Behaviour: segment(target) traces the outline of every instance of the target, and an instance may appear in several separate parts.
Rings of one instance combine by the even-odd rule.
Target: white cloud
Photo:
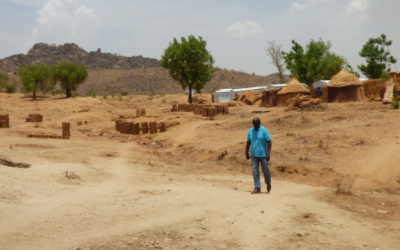
[[[304,4],[306,3],[302,4],[297,2],[294,2],[291,7],[289,11],[289,13],[293,13],[297,11],[301,11],[307,9],[312,5],[308,4]]]
[[[347,12],[350,13],[354,14],[357,13],[362,13],[366,11],[368,9],[369,5],[369,4],[367,0],[353,0],[351,1],[350,1],[346,9]]]
[[[97,38],[96,32],[99,28],[99,24],[97,16],[93,10],[83,5],[77,6],[77,0],[51,0],[45,4],[42,9],[38,11],[38,15],[36,26],[33,30],[33,36],[24,44],[29,48],[34,44],[39,42],[61,44],[69,42],[73,42],[82,47],[89,46],[95,42]]]
[[[243,23],[238,22],[229,26],[226,30],[226,34],[236,38],[243,38],[258,37],[264,33],[264,31],[262,27],[259,23],[254,22],[254,21],[247,20]]]

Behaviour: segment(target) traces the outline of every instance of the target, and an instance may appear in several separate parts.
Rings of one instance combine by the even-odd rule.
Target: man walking
[[[259,165],[261,162],[261,167],[263,172],[268,193],[270,192],[271,188],[271,176],[270,171],[268,167],[268,162],[270,159],[270,155],[272,144],[270,135],[267,129],[261,125],[261,120],[257,117],[252,120],[253,126],[254,127],[250,129],[247,136],[246,153],[246,160],[251,158],[252,162],[253,174],[255,189],[250,194],[257,194],[261,192],[260,176],[259,169]],[[251,146],[251,157],[249,154],[249,150]]]

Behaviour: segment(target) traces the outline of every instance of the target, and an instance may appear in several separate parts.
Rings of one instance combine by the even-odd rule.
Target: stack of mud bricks
[[[207,117],[208,115],[208,107],[204,106],[202,106],[201,109],[201,114],[203,117]]]
[[[53,139],[69,139],[69,136],[64,136],[48,135],[38,135],[28,134],[27,137],[30,138],[38,138]]]
[[[145,109],[136,109],[136,116],[145,116],[146,114],[146,113]]]
[[[133,123],[132,128],[132,134],[135,135],[139,135],[140,133],[140,128],[139,123]]]
[[[147,122],[142,122],[141,125],[142,134],[147,134],[149,131],[149,127]]]
[[[9,125],[9,115],[0,115],[0,128],[7,128],[11,127]]]
[[[29,114],[29,116],[30,117],[26,118],[26,122],[43,122],[43,115],[37,114]]]
[[[157,133],[157,122],[151,122],[149,123],[150,129],[150,134],[154,134]]]
[[[164,122],[161,122],[159,125],[160,132],[166,132],[166,126]]]
[[[209,109],[208,107],[208,117],[215,117],[216,113],[216,109],[214,107],[210,107]]]
[[[70,130],[70,123],[64,122],[62,124],[62,136],[64,137],[68,137],[68,139],[71,135]]]
[[[77,126],[81,126],[82,124],[82,122],[80,120],[78,123],[77,121]]]
[[[177,112],[178,111],[178,107],[175,103],[173,106],[172,104],[172,108],[173,112]]]

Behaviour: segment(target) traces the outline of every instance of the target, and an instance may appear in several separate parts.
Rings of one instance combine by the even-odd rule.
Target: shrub
[[[128,92],[126,91],[121,91],[121,95],[123,96],[127,96],[128,94]]]
[[[352,195],[357,191],[354,187],[355,177],[351,178],[350,176],[342,176],[340,179],[334,180],[332,184],[333,184],[332,187],[336,195]]]
[[[113,94],[112,92],[111,97],[114,98],[114,93]]]
[[[148,100],[152,101],[153,97],[149,96],[151,97],[148,97]]]
[[[166,103],[166,99],[164,99],[163,98],[162,103]]]
[[[10,84],[6,84],[5,87],[7,93],[15,93],[16,88],[15,87],[15,86]]]
[[[152,89],[149,95],[150,96],[155,96],[156,94],[157,93],[153,90]]]
[[[141,95],[143,95],[143,92],[138,93]]]
[[[88,96],[92,96],[94,99],[97,95],[97,93],[96,92],[92,90],[92,92],[91,90],[88,94]]]
[[[400,99],[396,97],[394,97],[391,103],[392,107],[395,109],[399,109],[399,105]]]
[[[104,94],[103,97],[105,99],[107,99],[107,94]]]
[[[118,96],[118,100],[121,101],[123,100],[122,96]]]

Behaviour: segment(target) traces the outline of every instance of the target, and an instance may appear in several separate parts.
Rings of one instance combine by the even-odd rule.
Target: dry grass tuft
[[[337,179],[332,182],[332,186],[331,186],[333,190],[336,195],[346,195],[350,196],[355,194],[357,191],[357,189],[355,189],[354,184],[356,177],[357,176],[351,177],[348,174],[347,176],[343,176],[339,179]]]

